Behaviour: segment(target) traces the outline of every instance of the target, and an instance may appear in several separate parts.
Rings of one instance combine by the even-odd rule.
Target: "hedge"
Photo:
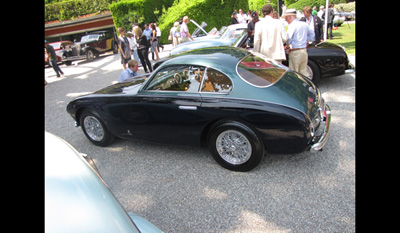
[[[278,0],[272,0],[269,2],[268,2],[265,0],[248,0],[249,4],[249,9],[253,11],[257,11],[258,15],[261,17],[262,17],[262,13],[261,11],[262,7],[266,4],[270,4],[277,12],[278,6]]]
[[[72,1],[67,1],[49,4],[45,4],[45,22],[57,20],[61,21],[66,20],[73,19],[76,17],[88,14],[106,11],[110,10],[109,9],[109,2],[112,0],[70,0]]]
[[[113,18],[114,24],[116,28],[121,27],[125,28],[125,30],[130,30],[133,22],[139,23],[143,27],[144,23],[157,22],[159,17],[172,5],[174,0],[122,0],[124,1],[115,2],[110,5],[110,9]]]
[[[287,9],[292,9],[301,10],[306,6],[310,6],[312,7],[316,5],[319,11],[319,7],[322,5],[326,6],[326,0],[299,0],[295,3],[291,4],[287,6]],[[345,0],[329,0],[329,3],[331,3],[335,5],[335,8],[341,9],[337,7],[337,4],[340,4],[341,6],[348,5],[355,6],[355,4],[355,2],[350,3],[346,4],[347,1]],[[348,9],[353,9],[349,11],[355,10],[355,7],[354,8],[354,9],[350,8]]]
[[[200,24],[204,20],[208,25],[205,30],[208,31],[214,27],[219,28],[225,25],[231,25],[231,15],[234,10],[243,9],[244,11],[250,8],[249,7],[248,0],[182,0],[178,1],[175,1],[173,5],[168,9],[168,11],[159,18],[158,25],[162,32],[161,39],[161,43],[169,43],[168,38],[169,32],[175,21],[179,21],[179,18],[183,18],[185,15],[194,20]],[[196,27],[193,23],[189,23],[188,25],[190,33],[194,31]]]

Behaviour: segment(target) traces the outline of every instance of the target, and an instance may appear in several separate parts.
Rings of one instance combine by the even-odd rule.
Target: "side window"
[[[111,39],[112,37],[112,33],[107,31],[105,34],[106,39]]]
[[[224,93],[228,93],[232,90],[233,86],[231,81],[227,76],[220,72],[211,68],[208,68],[206,74],[202,87],[201,91],[204,92],[213,92]]]
[[[200,84],[203,78],[205,69],[204,67],[188,66],[172,66],[160,70],[155,76],[149,84],[146,90],[169,91],[192,92],[198,92],[199,90]]]

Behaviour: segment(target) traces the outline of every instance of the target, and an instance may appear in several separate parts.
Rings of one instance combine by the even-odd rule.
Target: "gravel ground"
[[[65,110],[68,102],[76,96],[94,91],[117,81],[122,68],[119,59],[120,55],[106,54],[91,62],[80,61],[71,66],[61,65],[65,78],[56,78],[52,68],[45,68],[45,77],[49,84],[45,88],[45,130],[59,136],[69,142],[79,151],[92,157],[105,181],[126,210],[142,216],[166,232],[355,232],[355,74],[322,79],[319,85],[327,104],[331,105],[332,113],[331,131],[327,144],[322,152],[314,153],[306,152],[299,154],[282,155],[268,154],[256,169],[246,173],[233,172],[220,167],[213,159],[206,149],[181,147],[122,140],[117,140],[107,148],[97,147],[88,141],[81,130],[73,126],[74,122]],[[161,57],[167,56],[170,45],[166,45],[166,50],[161,53]]]

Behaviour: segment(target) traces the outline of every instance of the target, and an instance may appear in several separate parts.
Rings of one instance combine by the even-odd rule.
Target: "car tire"
[[[114,136],[107,128],[103,121],[97,113],[93,111],[87,110],[86,110],[81,114],[80,119],[80,123],[82,130],[87,138],[94,144],[98,146],[105,147],[109,145],[113,142],[114,138]]]
[[[117,54],[118,53],[118,49],[119,49],[118,45],[115,41],[113,44],[113,54]]]
[[[308,65],[307,69],[310,69],[312,73],[312,77],[308,77],[314,84],[318,84],[320,80],[321,76],[321,74],[320,70],[318,66],[314,61],[310,60],[308,60],[308,64],[306,65]]]
[[[95,57],[95,54],[93,50],[89,49],[86,51],[86,59],[89,61],[93,61]]]
[[[72,63],[72,61],[65,61],[63,62],[66,66],[70,66]]]
[[[215,160],[223,167],[230,170],[245,172],[254,169],[260,162],[264,154],[264,147],[262,142],[254,131],[242,123],[234,121],[224,121],[216,124],[210,131],[208,143],[209,150]]]

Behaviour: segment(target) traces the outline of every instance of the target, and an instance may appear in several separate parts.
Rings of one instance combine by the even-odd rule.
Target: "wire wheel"
[[[216,141],[216,148],[218,152],[222,159],[229,163],[234,165],[238,165],[243,164],[249,160],[252,154],[252,148],[251,144],[246,136],[240,132],[235,130],[227,130],[219,134]]]
[[[94,141],[95,141],[99,142],[103,140],[105,132],[103,127],[99,120],[93,116],[88,116],[84,118],[83,124],[85,131],[90,138],[91,139]]]

